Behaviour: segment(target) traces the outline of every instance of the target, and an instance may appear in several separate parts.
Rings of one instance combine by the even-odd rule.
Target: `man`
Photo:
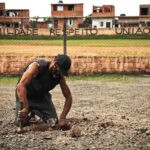
[[[30,119],[34,117],[35,115],[42,119],[43,122],[47,123],[52,120],[54,124],[55,123],[57,122],[57,126],[61,128],[65,126],[66,122],[66,117],[71,107],[72,103],[72,96],[64,76],[68,76],[68,72],[70,68],[71,64],[71,59],[66,55],[58,55],[51,61],[42,60],[38,60],[28,65],[25,69],[25,70],[16,87],[16,109],[17,113],[15,122],[16,122],[17,126],[19,122],[21,119],[23,126],[26,126],[30,124]],[[65,102],[64,107],[59,119],[58,119],[56,111],[51,99],[51,94],[48,92],[51,90],[58,84],[60,84],[61,91],[65,98]],[[23,105],[20,111],[19,109],[20,103],[24,104]]]

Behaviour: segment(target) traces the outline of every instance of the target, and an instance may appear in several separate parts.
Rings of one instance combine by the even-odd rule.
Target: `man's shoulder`
[[[34,63],[36,63],[40,66],[47,66],[50,62],[50,61],[42,59],[38,59],[40,60],[35,60]]]
[[[41,59],[37,59],[39,60],[35,60],[34,62],[45,63],[51,62],[49,60]]]

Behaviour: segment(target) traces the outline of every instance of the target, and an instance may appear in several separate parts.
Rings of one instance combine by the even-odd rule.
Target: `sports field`
[[[126,39],[108,39],[104,40],[68,40],[67,43],[67,54],[71,56],[113,56],[129,56],[146,57],[150,57],[150,40],[148,39],[145,40],[141,39],[136,39],[132,40]],[[24,55],[51,56],[57,55],[59,53],[63,53],[63,40],[0,40],[0,55]]]

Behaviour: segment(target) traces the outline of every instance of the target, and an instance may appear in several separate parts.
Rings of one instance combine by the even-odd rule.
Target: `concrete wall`
[[[107,28],[106,25],[107,22],[111,23],[110,24],[110,28],[114,27],[113,26],[113,19],[92,19],[92,28],[96,27],[97,28]],[[103,24],[103,26],[101,26],[101,21]]]
[[[128,73],[137,72],[137,73],[141,72],[145,72],[150,73],[150,58],[138,57],[72,57],[72,61],[71,72],[73,74],[91,74],[103,72],[108,73],[119,73],[124,72]],[[39,59],[43,59],[50,60],[54,57],[47,57],[43,56],[39,57],[23,56],[0,56],[0,74],[19,74],[28,63],[34,60]]]

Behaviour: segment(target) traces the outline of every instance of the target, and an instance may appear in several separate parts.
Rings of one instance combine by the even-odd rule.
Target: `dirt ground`
[[[146,57],[150,57],[150,47],[124,47],[92,47],[82,46],[84,47],[78,46],[68,46],[67,49],[67,54],[70,56],[116,56],[130,56],[137,57],[135,56]],[[0,45],[0,55],[17,55],[40,56],[55,56],[55,55],[63,53],[63,49],[62,46],[43,46],[23,45]]]
[[[14,150],[50,150],[54,149],[59,150],[93,150],[97,149],[108,150],[150,150],[150,81],[149,77],[145,77],[141,78],[138,78],[132,81],[126,83],[122,82],[86,81],[67,81],[71,90],[74,99],[72,109],[67,117],[70,124],[74,126],[80,130],[81,134],[77,137],[72,137],[70,134],[71,130],[63,131],[58,130],[41,132],[42,131],[31,131],[27,133],[23,134],[18,134],[15,132],[16,128],[13,123],[14,119],[15,109],[15,100],[14,93],[15,85],[8,85],[0,84],[0,149],[5,150],[9,149]],[[58,114],[60,114],[64,103],[64,99],[61,94],[59,86],[51,92],[53,96],[53,101],[56,107]]]

